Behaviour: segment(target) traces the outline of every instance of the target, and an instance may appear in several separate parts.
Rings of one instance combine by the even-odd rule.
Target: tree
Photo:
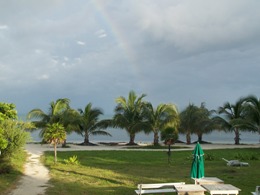
[[[187,144],[191,144],[191,134],[197,134],[198,139],[197,141],[201,143],[202,142],[203,142],[202,138],[203,134],[208,133],[215,129],[216,128],[216,124],[214,120],[212,120],[212,116],[213,111],[209,111],[205,106],[205,103],[201,103],[201,107],[196,106],[193,104],[189,104],[189,105],[185,110],[181,112],[180,117],[181,119],[180,132],[185,133],[186,133],[186,140]]]
[[[16,105],[15,107],[15,104],[10,103],[6,103],[0,102],[0,122],[5,120],[8,119],[17,119],[17,111],[15,109]]]
[[[200,118],[199,112],[199,108],[193,104],[189,104],[180,114],[180,127],[179,129],[181,133],[185,133],[186,135],[186,143],[189,144],[191,143],[191,134],[195,132],[198,128],[198,122]]]
[[[0,173],[9,173],[13,168],[11,165],[15,157],[19,156],[19,153],[23,152],[24,146],[29,139],[29,135],[26,131],[26,129],[28,129],[32,127],[31,123],[28,123],[17,121],[17,111],[15,110],[15,106],[14,104],[4,103],[0,103]]]
[[[259,99],[255,96],[254,95],[250,95],[244,99],[245,105],[244,103],[245,109],[245,113],[246,123],[247,129],[251,130],[260,134],[260,99]]]
[[[0,123],[0,128],[1,134],[0,132],[0,137],[2,137],[1,159],[7,161],[9,161],[11,157],[12,157],[22,150],[24,145],[26,144],[26,141],[28,141],[30,136],[28,132],[26,132],[26,129],[31,128],[31,124],[29,123],[21,122],[11,119],[6,119]]]
[[[54,145],[54,158],[55,164],[57,161],[57,145],[61,143],[63,143],[66,138],[66,132],[62,124],[56,123],[54,123],[50,124],[50,123],[46,125],[46,128],[44,132],[43,137],[45,141]]]
[[[0,128],[0,156],[1,154],[1,150],[5,149],[8,145],[8,140],[6,139],[5,138],[3,129]]]
[[[89,138],[90,135],[102,135],[111,136],[109,133],[103,130],[101,130],[101,126],[102,128],[104,124],[104,121],[100,121],[98,120],[100,115],[104,114],[103,113],[100,108],[92,108],[92,104],[91,103],[87,104],[84,110],[84,111],[81,109],[79,109],[79,116],[75,117],[78,118],[77,123],[79,131],[75,131],[77,132],[84,136],[84,140],[83,145],[91,145]]]
[[[201,103],[201,105],[196,113],[198,115],[196,125],[197,123],[197,129],[195,129],[195,133],[197,134],[198,138],[197,142],[202,143],[203,141],[202,137],[206,132],[206,134],[211,132],[217,127],[214,121],[213,119],[212,121],[212,114],[214,111],[212,110],[210,111],[206,108],[205,103]]]
[[[117,106],[116,106],[115,110],[115,114],[113,117],[113,121],[114,127],[118,127],[126,130],[129,135],[130,138],[129,145],[135,145],[135,134],[147,128],[147,124],[144,120],[144,113],[145,103],[142,99],[147,95],[143,94],[139,97],[138,97],[134,91],[130,91],[127,100],[125,97],[121,96],[116,99]]]
[[[213,118],[220,126],[220,128],[226,131],[230,131],[235,133],[235,138],[234,138],[236,146],[240,144],[240,130],[243,130],[245,127],[246,120],[245,116],[246,116],[245,108],[243,104],[246,101],[242,98],[241,98],[234,104],[230,104],[229,102],[225,103],[224,104],[222,107],[219,107],[217,113],[220,115]]]
[[[147,121],[148,127],[148,132],[152,131],[154,134],[154,138],[153,143],[154,145],[158,145],[159,143],[159,132],[167,126],[171,126],[177,128],[177,127],[179,124],[179,118],[177,108],[175,105],[171,104],[159,104],[156,109],[154,109],[151,103],[147,103],[145,109],[145,117]]]
[[[49,112],[47,113],[38,108],[32,110],[28,113],[27,118],[30,119],[37,119],[34,121],[33,122],[37,128],[41,128],[40,137],[43,137],[43,135],[45,131],[47,126],[46,127],[47,124],[60,123],[65,123],[64,118],[63,120],[64,114],[69,108],[70,110],[69,102],[70,104],[70,100],[66,98],[62,98],[64,99],[59,99],[55,101],[57,102],[52,101],[50,104]]]
[[[0,102],[0,124],[2,127],[3,125],[3,124],[1,125],[1,122],[2,124],[4,120],[13,119],[17,119],[17,111],[15,109],[15,105],[11,103],[6,103]],[[5,137],[5,132],[1,127],[0,129],[0,156],[1,154],[1,150],[5,149],[8,145],[8,141]]]
[[[26,123],[17,121],[17,111],[14,109],[16,108],[15,104],[11,103],[6,103],[0,102],[0,150],[1,158],[4,159],[8,159],[23,147],[29,137],[29,135],[25,130],[32,127],[31,123]]]
[[[168,127],[164,129],[163,129],[161,133],[161,140],[164,141],[165,145],[168,145],[168,153],[167,151],[168,159],[168,163],[170,163],[171,151],[171,145],[175,143],[178,139],[178,130],[177,132],[176,128],[172,127]]]

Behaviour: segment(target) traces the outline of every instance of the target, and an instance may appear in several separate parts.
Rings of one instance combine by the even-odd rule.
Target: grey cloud
[[[169,5],[169,1],[166,3],[160,6],[161,2],[153,3],[147,5],[146,2],[141,5],[139,10],[140,22],[140,26],[148,33],[152,34],[154,38],[163,41],[170,41],[178,49],[188,52],[196,50],[211,50],[215,48],[225,48],[230,44],[235,45],[233,44],[244,42],[245,45],[256,40],[255,39],[259,40],[258,36],[260,29],[256,19],[260,16],[258,11],[260,4],[258,1],[246,1],[242,0],[236,1],[205,1],[201,0],[199,1],[179,1],[178,3]]]

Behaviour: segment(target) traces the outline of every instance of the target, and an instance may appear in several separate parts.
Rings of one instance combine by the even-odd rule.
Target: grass
[[[61,194],[78,195],[82,194],[93,195],[98,195],[102,194],[109,195],[133,195],[138,183],[180,182],[193,183],[195,182],[189,177],[191,164],[192,160],[191,151],[173,151],[171,157],[171,163],[168,165],[168,157],[165,151],[88,151],[58,152],[58,159],[59,163],[53,164],[53,152],[46,152],[43,158],[44,163],[49,167],[52,179],[49,182],[53,185],[47,191],[47,195]],[[236,149],[214,150],[204,150],[205,156],[205,175],[209,177],[211,176],[221,178],[226,184],[231,184],[241,189],[240,195],[246,195],[255,190],[255,186],[259,184],[258,178],[260,178],[259,164],[260,158],[260,149]],[[249,163],[250,167],[230,167],[226,166],[226,162],[221,158],[232,159],[236,156],[239,156]],[[79,158],[80,165],[68,165],[63,160],[75,155]]]
[[[26,152],[24,151],[22,151],[18,153],[11,159],[11,165],[10,163],[11,168],[11,172],[10,173],[0,174],[0,194],[7,194],[11,189],[15,187],[17,181],[18,181],[22,174],[23,168],[23,166],[26,160]]]

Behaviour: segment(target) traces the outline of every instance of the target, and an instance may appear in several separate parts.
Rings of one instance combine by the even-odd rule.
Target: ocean
[[[126,131],[122,129],[118,129],[108,128],[106,131],[110,133],[113,136],[103,136],[99,135],[95,136],[90,135],[90,142],[94,143],[103,142],[129,142],[129,137]],[[217,130],[208,134],[204,134],[203,137],[203,141],[212,142],[210,143],[230,144],[234,144],[234,140],[235,134],[231,132],[217,131]],[[243,144],[256,144],[260,143],[260,136],[258,133],[254,132],[241,132],[240,135],[240,143]],[[135,142],[138,143],[152,143],[153,141],[153,133],[148,134],[148,135],[141,132],[136,134]],[[80,143],[84,141],[84,137],[74,132],[72,133],[67,135],[67,142]],[[42,140],[39,136],[39,134],[40,130],[35,130],[37,131],[31,132],[31,135],[32,141],[38,142]],[[179,140],[185,142],[186,142],[186,140],[185,135],[181,134],[179,134]],[[192,143],[193,142],[197,141],[197,136],[192,134],[191,139]],[[18,119],[25,120],[25,115],[21,115]],[[101,117],[104,118],[106,117]]]

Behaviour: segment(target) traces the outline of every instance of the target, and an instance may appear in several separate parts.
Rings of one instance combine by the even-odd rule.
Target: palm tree
[[[250,95],[244,99],[245,103],[246,115],[248,129],[259,133],[260,135],[260,99],[259,99],[255,96],[254,95]]]
[[[145,108],[145,117],[149,126],[148,129],[149,127],[148,131],[151,132],[151,130],[154,134],[154,138],[153,143],[154,145],[158,145],[159,143],[159,132],[167,126],[171,126],[176,128],[179,124],[179,118],[177,108],[175,105],[171,104],[159,104],[156,109],[154,109],[151,103],[147,103]]]
[[[116,106],[115,110],[115,114],[113,118],[114,127],[118,127],[126,130],[129,135],[130,138],[129,145],[135,145],[135,137],[136,133],[137,133],[146,128],[147,128],[147,123],[144,122],[144,112],[145,102],[143,102],[143,98],[147,95],[143,94],[139,97],[138,97],[134,91],[130,91],[127,100],[125,97],[121,96],[116,99],[117,106]]]
[[[198,121],[196,122],[197,126],[197,129],[195,131],[198,137],[198,142],[201,143],[203,142],[202,136],[204,135],[202,134],[206,134],[211,132],[217,127],[214,121],[211,117],[214,111],[213,110],[209,111],[206,107],[204,102],[203,102],[196,113],[198,116]]]
[[[50,124],[50,123],[46,125],[46,128],[44,132],[43,137],[45,141],[54,145],[54,158],[55,164],[57,161],[57,145],[61,143],[63,143],[66,138],[66,133],[64,128],[62,124],[56,123],[54,123]]]
[[[200,110],[198,107],[193,104],[189,104],[180,114],[180,129],[179,129],[181,133],[185,133],[186,135],[186,142],[187,144],[191,144],[191,134],[196,132],[199,128],[198,121],[199,123],[200,117],[200,113],[199,115]]]
[[[99,116],[104,114],[103,113],[100,108],[92,108],[92,104],[90,103],[88,104],[87,104],[84,110],[84,112],[82,109],[78,109],[79,112],[78,121],[77,123],[79,131],[75,131],[77,132],[84,136],[84,142],[81,144],[86,145],[91,145],[89,138],[90,135],[101,135],[112,136],[107,132],[100,129],[105,126],[105,120],[103,121],[98,121]]]
[[[234,138],[236,146],[240,144],[240,130],[243,130],[245,126],[245,108],[244,104],[245,100],[242,98],[241,98],[234,104],[230,104],[229,102],[225,103],[224,104],[222,107],[219,107],[217,113],[221,116],[218,116],[214,117],[214,120],[220,125],[220,129],[227,130],[225,131],[230,131],[235,133],[235,138]]]
[[[59,99],[55,101],[57,102],[52,101],[50,104],[49,112],[47,113],[38,108],[32,110],[27,114],[27,118],[30,119],[37,119],[34,121],[33,122],[37,128],[41,128],[40,135],[42,138],[47,124],[51,124],[59,122],[62,123],[64,122],[63,117],[65,112],[69,109],[70,109],[69,102],[70,104],[70,100],[66,98],[62,98],[64,99]]]

